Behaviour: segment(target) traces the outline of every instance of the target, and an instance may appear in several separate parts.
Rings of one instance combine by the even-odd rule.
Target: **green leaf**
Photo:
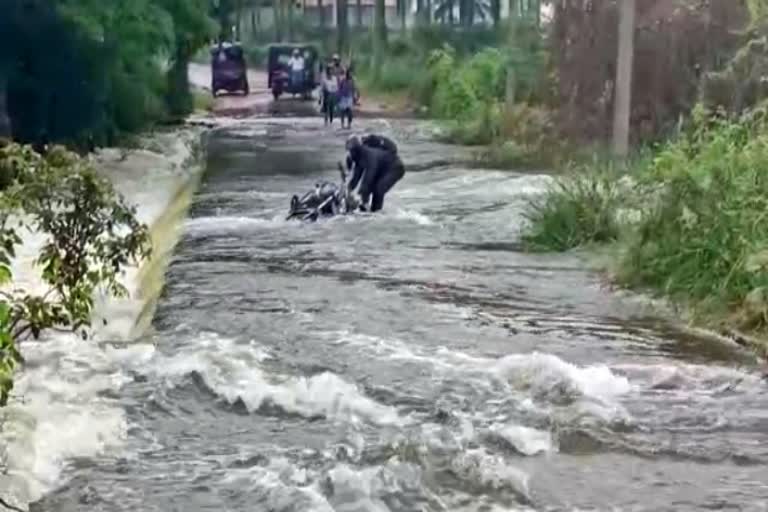
[[[12,281],[12,273],[10,267],[5,264],[0,264],[0,286],[6,285]]]

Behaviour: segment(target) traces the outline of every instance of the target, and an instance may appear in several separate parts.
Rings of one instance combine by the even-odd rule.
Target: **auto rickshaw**
[[[312,92],[319,84],[319,53],[315,45],[281,43],[283,44],[271,44],[268,49],[268,87],[271,91],[275,100],[285,93],[296,95],[301,95],[303,99],[310,99]],[[295,49],[299,50],[300,54],[304,57],[305,63],[303,80],[297,84],[292,83],[288,63]]]
[[[242,47],[237,43],[222,42],[211,47],[211,58],[212,80],[211,88],[213,96],[216,97],[218,92],[222,90],[231,93],[240,91],[245,95],[249,95],[249,86],[247,74],[247,68]]]

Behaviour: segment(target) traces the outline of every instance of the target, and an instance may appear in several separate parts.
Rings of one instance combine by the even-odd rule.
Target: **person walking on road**
[[[333,124],[335,112],[337,107],[338,94],[339,90],[339,82],[337,77],[332,72],[330,66],[327,66],[321,84],[321,106],[324,116],[325,125]]]
[[[351,70],[347,69],[344,77],[339,84],[339,109],[342,128],[345,128],[345,119],[347,129],[351,129],[353,117],[353,106],[359,102],[359,96]]]

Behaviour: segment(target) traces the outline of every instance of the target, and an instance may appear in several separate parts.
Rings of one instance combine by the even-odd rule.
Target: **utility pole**
[[[613,149],[614,155],[618,157],[626,157],[629,151],[629,136],[630,126],[632,73],[633,69],[635,25],[636,0],[618,0],[620,5],[618,35],[618,49],[614,95]]]

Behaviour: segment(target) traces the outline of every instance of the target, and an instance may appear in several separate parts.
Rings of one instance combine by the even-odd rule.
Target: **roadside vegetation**
[[[215,23],[223,5],[205,0],[136,0],[117,2],[82,0],[8,2],[0,19],[0,406],[6,405],[13,391],[14,373],[24,361],[24,343],[52,331],[65,331],[89,338],[94,299],[99,295],[121,296],[127,292],[121,280],[125,269],[149,257],[151,246],[146,226],[138,221],[134,209],[80,155],[103,145],[129,145],[137,134],[161,124],[176,122],[206,102],[193,96],[188,83],[187,64],[195,52],[226,26]],[[44,290],[21,285],[12,272],[23,246],[25,255],[37,250],[31,263]]]
[[[54,147],[44,156],[23,145],[8,142],[0,144],[0,304],[0,406],[5,406],[13,388],[13,373],[23,361],[24,340],[40,337],[48,329],[76,332],[87,339],[95,294],[101,292],[118,296],[126,293],[119,279],[124,269],[148,256],[150,251],[147,227],[137,221],[134,209],[115,192],[109,182],[100,177],[84,160],[60,146]],[[42,238],[34,264],[48,290],[40,291],[24,289],[15,284],[11,264],[24,239],[33,233]]]
[[[37,145],[62,143],[82,151],[105,145],[115,145],[125,137],[151,128],[157,124],[176,121],[190,112],[194,104],[187,77],[187,64],[196,51],[217,35],[217,25],[210,15],[213,11],[209,0],[134,0],[123,2],[80,0],[64,0],[57,2],[31,0],[23,2],[11,2],[5,7],[0,25],[0,137],[10,135],[17,141]]]
[[[744,31],[745,41],[720,68],[702,75],[696,105],[667,139],[653,145],[644,157],[639,156],[618,168],[603,164],[582,165],[578,172],[559,177],[545,195],[531,202],[527,214],[528,225],[522,239],[530,251],[561,251],[596,245],[608,246],[613,256],[609,269],[617,284],[654,293],[686,307],[694,321],[732,333],[747,332],[766,333],[768,325],[768,230],[764,221],[768,205],[768,104],[758,76],[768,63],[764,52],[755,51],[764,44],[765,11],[753,11],[749,31]],[[767,355],[766,345],[758,342],[758,348]]]

